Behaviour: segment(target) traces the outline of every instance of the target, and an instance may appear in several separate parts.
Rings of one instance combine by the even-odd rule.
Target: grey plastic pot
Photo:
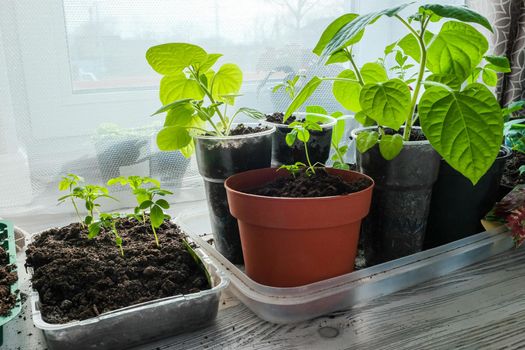
[[[361,234],[367,266],[395,259],[418,252],[422,251],[433,185],[437,179],[440,163],[440,156],[432,147],[428,141],[410,141],[404,143],[403,149],[397,157],[389,161],[385,160],[380,153],[377,145],[363,154],[357,152],[357,165],[359,170],[373,178],[376,184],[373,196],[370,213],[363,223]],[[355,138],[359,132],[376,129],[376,127],[354,129],[351,136]]]
[[[196,155],[199,172],[204,179],[204,181],[215,245],[218,251],[230,261],[235,264],[243,264],[243,257],[237,221],[230,213],[228,205],[224,181],[230,176],[244,171],[270,167],[272,150],[272,135],[275,131],[275,127],[269,126],[267,130],[252,134],[220,137],[212,136],[194,136],[196,147]],[[244,124],[250,126],[257,126],[258,124]]]
[[[438,179],[434,184],[424,248],[431,248],[473,235],[483,231],[480,220],[484,217],[498,199],[499,186],[506,161],[512,153],[508,147],[502,146],[499,155],[493,164],[475,186],[464,176],[454,169],[442,159]]]

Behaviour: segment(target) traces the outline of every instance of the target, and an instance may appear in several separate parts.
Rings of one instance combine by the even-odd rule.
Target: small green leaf
[[[160,74],[167,75],[171,75],[179,73],[184,69],[192,65],[197,65],[205,61],[208,56],[205,50],[198,46],[185,43],[169,43],[151,47],[146,51],[146,58],[151,67]]]
[[[179,150],[191,143],[192,138],[189,134],[187,129],[177,126],[168,126],[161,129],[157,135],[157,144],[160,150],[166,151],[170,151]]]
[[[483,69],[482,72],[482,77],[483,81],[486,85],[491,86],[493,87],[497,85],[497,83],[498,79],[497,74],[494,70],[488,69]]]
[[[287,109],[284,116],[284,121],[286,121],[290,115],[294,113],[297,109],[303,105],[314,92],[323,80],[315,76],[309,81],[308,81],[298,94],[295,97]]]
[[[332,143],[335,145],[339,145],[344,134],[345,128],[345,120],[343,119],[338,119],[343,116],[343,113],[339,112],[333,112],[331,116],[337,120],[332,130]]]
[[[238,109],[237,113],[242,113],[254,119],[260,120],[266,118],[266,115],[263,113],[255,109],[244,107]]]
[[[140,209],[144,210],[152,206],[153,204],[154,203],[150,200],[145,200],[141,202],[139,206]],[[149,199],[149,196],[148,197]]]
[[[489,21],[483,16],[467,7],[463,6],[442,5],[438,4],[428,4],[420,7],[420,10],[426,11],[430,11],[435,14],[441,17],[447,18],[451,18],[456,19],[463,22],[467,22],[480,24],[492,32],[493,30],[491,26]]]
[[[504,117],[505,116],[511,114],[525,108],[525,100],[518,100],[520,101],[515,101],[509,104],[503,108],[502,112]]]
[[[329,56],[325,63],[325,65],[327,65],[335,63],[343,63],[349,61],[349,58],[347,54],[344,50],[340,50],[336,52]]]
[[[151,208],[150,215],[150,221],[152,226],[156,228],[161,226],[164,221],[164,215],[163,211],[161,207],[157,205],[153,205]]]
[[[403,137],[397,133],[393,135],[383,135],[379,142],[379,148],[380,152],[384,159],[391,160],[395,158],[401,151],[403,147]]]
[[[221,101],[229,104],[233,104],[231,99],[222,97],[225,95],[233,94],[237,94],[241,87],[243,79],[242,71],[237,65],[230,63],[226,63],[221,66],[219,70],[215,75],[212,80],[211,85],[211,89],[212,95],[217,101]]]
[[[296,129],[293,129],[286,135],[285,140],[288,146],[291,147],[295,142],[297,137],[297,133],[298,133]]]
[[[216,63],[219,58],[223,56],[222,54],[208,54],[205,61],[203,61],[203,63],[197,66],[197,68],[201,74],[206,72]]]
[[[90,224],[88,227],[88,239],[92,239],[94,238],[100,233],[101,227],[99,222],[97,222]]]
[[[388,80],[388,76],[386,70],[381,64],[377,63],[365,63],[362,67],[360,71],[365,84],[371,84],[379,82],[384,82]]]
[[[340,29],[346,25],[351,22],[359,16],[358,14],[350,13],[341,16],[336,19],[326,27],[319,40],[312,52],[319,56],[321,55],[326,46],[334,36]],[[353,39],[348,41],[345,46],[348,46],[360,40],[364,32],[363,30],[360,34],[356,35]]]
[[[306,143],[309,141],[310,137],[310,132],[305,128],[300,128],[302,129],[298,130],[297,137],[299,140],[305,143]]]
[[[351,80],[352,81],[335,80],[332,88],[332,92],[336,100],[346,109],[355,112],[361,111],[361,107],[359,101],[359,96],[362,88],[358,81],[355,73],[351,69],[347,69],[340,72],[337,78],[342,78]]]
[[[169,209],[170,206],[168,202],[164,199],[160,199],[155,202],[155,203],[161,207],[161,208],[165,209]]]
[[[357,150],[361,153],[364,153],[370,149],[378,143],[379,138],[379,134],[375,131],[365,131],[358,133],[356,139],[356,146]]]
[[[350,166],[348,164],[340,162],[341,161],[337,161],[333,163],[333,168],[343,170],[350,170]]]
[[[498,154],[503,136],[503,119],[498,101],[488,88],[478,83],[469,84],[463,91],[452,91],[438,87],[432,87],[426,90],[422,96],[419,105],[419,113],[421,125],[426,136],[434,148],[447,162],[451,166],[476,184],[489,168]]]
[[[465,23],[451,21],[443,24],[441,30],[428,49],[427,56],[427,67],[432,73],[439,74],[449,74],[457,76],[462,83],[465,80],[474,68],[478,66],[482,59],[484,54],[488,49],[488,41],[481,33],[471,26]]]
[[[499,56],[487,55],[488,56],[484,56],[485,60],[491,64],[491,65],[495,67],[492,69],[498,72],[511,72],[510,63],[507,57],[503,56]]]
[[[402,49],[404,53],[412,58],[417,62],[420,62],[421,55],[421,51],[419,43],[415,36],[411,33],[409,33],[396,44]],[[428,44],[435,35],[429,31],[425,31],[424,40],[425,38],[425,44]]]
[[[177,100],[170,103],[161,107],[161,108],[151,115],[155,115],[166,112],[170,110],[178,107],[182,105],[185,105],[191,102],[193,100],[191,99],[187,98],[185,99]]]
[[[410,111],[411,93],[406,83],[399,79],[393,79],[383,83],[367,84],[363,87],[360,96],[360,103],[364,113],[369,117],[373,119],[379,124],[398,130],[406,120]]]

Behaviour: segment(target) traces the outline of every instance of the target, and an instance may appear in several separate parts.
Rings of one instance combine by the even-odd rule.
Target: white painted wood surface
[[[363,349],[512,349],[525,348],[525,248],[507,252],[449,275],[385,297],[306,322],[288,325],[274,325],[261,320],[243,305],[226,293],[217,319],[213,325],[198,331],[181,335],[137,348],[136,350],[157,349]],[[34,350],[45,349],[45,342],[40,332],[33,327],[29,310],[25,306],[22,316],[4,327],[4,345],[1,350]],[[22,290],[28,290],[27,276],[22,272]]]

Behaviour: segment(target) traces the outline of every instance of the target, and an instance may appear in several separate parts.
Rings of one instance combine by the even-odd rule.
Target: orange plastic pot
[[[283,171],[277,171],[274,167],[248,171],[231,176],[225,182],[230,212],[238,221],[246,274],[255,281],[261,284],[277,287],[291,287],[303,285],[330,278],[353,271],[359,236],[361,221],[369,212],[374,183],[370,177],[357,172],[332,169],[326,169],[329,173],[337,175],[349,182],[363,177],[371,180],[371,185],[362,191],[346,195],[314,198],[301,198],[267,197],[243,192],[260,187],[278,177],[290,175]]]

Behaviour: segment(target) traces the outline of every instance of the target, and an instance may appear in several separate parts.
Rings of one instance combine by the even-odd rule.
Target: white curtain
[[[0,0],[0,217],[15,217],[38,213],[42,215],[69,212],[71,208],[56,205],[57,183],[62,175],[71,172],[84,176],[88,182],[103,183],[112,176],[136,174],[158,177],[166,187],[175,191],[172,201],[181,202],[203,199],[202,184],[193,159],[186,160],[177,152],[162,153],[155,148],[154,135],[162,121],[149,115],[159,107],[158,94],[159,77],[147,64],[144,55],[148,47],[165,42],[191,42],[201,45],[209,52],[224,53],[220,62],[236,62],[244,71],[243,95],[238,101],[238,105],[254,107],[264,112],[283,111],[290,100],[283,90],[272,95],[271,87],[284,79],[299,73],[333,76],[346,67],[342,65],[320,66],[311,51],[327,24],[346,11],[364,13],[399,4],[406,1],[294,0],[138,0],[134,1],[104,0]],[[367,30],[365,38],[357,49],[357,61],[361,64],[382,56],[384,46],[401,37],[405,30],[393,20],[383,19]],[[331,87],[327,84],[312,97],[310,104],[321,104],[331,112],[344,109],[331,97]],[[114,208],[131,206],[131,198],[125,198]],[[464,1],[452,0],[445,2],[458,4]]]

